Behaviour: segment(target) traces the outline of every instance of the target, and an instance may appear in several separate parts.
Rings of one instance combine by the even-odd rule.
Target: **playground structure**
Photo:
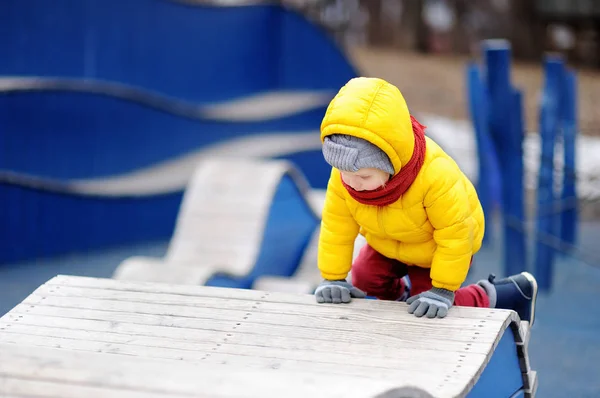
[[[535,395],[536,373],[530,369],[527,348],[529,332],[512,311],[492,309],[452,307],[450,316],[442,320],[417,319],[406,311],[406,304],[372,300],[356,300],[347,305],[325,305],[316,303],[314,296],[241,289],[119,281],[111,279],[57,276],[35,290],[29,297],[0,319],[0,368],[4,376],[0,394],[31,396],[43,391],[44,396],[153,397],[207,396],[216,397],[341,396],[415,398],[427,393],[432,397],[527,397]]]
[[[0,214],[1,222],[0,264],[137,242],[170,238],[184,190],[197,162],[214,155],[289,159],[300,169],[313,188],[324,188],[329,172],[321,155],[318,126],[330,98],[356,72],[336,46],[316,27],[294,11],[268,2],[236,7],[215,6],[165,0],[135,0],[126,3],[85,0],[72,7],[68,1],[11,0],[3,2],[0,20],[5,32],[1,39],[5,53],[0,63],[0,137],[0,199],[5,205]]]
[[[330,170],[322,158],[317,128],[330,98],[356,71],[330,39],[295,11],[266,2],[227,7],[158,0],[137,0],[126,11],[120,3],[105,4],[97,0],[87,0],[72,8],[58,3],[51,7],[39,0],[6,1],[0,19],[8,34],[4,36],[6,55],[0,62],[0,121],[4,143],[0,149],[0,197],[4,204],[2,232],[0,263],[10,263],[35,258],[172,237],[183,193],[197,164],[208,156],[285,159],[296,165],[314,191],[325,188]],[[510,84],[510,48],[505,41],[492,40],[483,43],[484,65],[467,65],[468,98],[479,154],[478,190],[489,222],[497,210],[502,210],[505,274],[520,272],[526,268],[527,214],[523,177],[523,122],[521,92]],[[550,289],[556,242],[574,245],[577,222],[577,199],[575,182],[576,78],[555,55],[544,60],[546,80],[540,104],[540,133],[543,141],[538,186],[535,271],[542,289]],[[556,199],[552,189],[556,138],[562,138],[564,172],[560,199]],[[214,35],[222,23],[236,28]],[[63,52],[66,57],[51,57],[52,52]],[[190,43],[187,37],[203,37]],[[136,7],[145,11],[131,14]],[[211,62],[203,61],[210,52]],[[493,232],[488,228],[486,242]]]
[[[512,275],[526,270],[528,262],[526,254],[528,238],[527,195],[524,186],[524,162],[523,143],[525,136],[523,116],[522,91],[512,86],[510,75],[511,52],[510,45],[505,40],[490,40],[483,43],[483,65],[472,63],[468,65],[466,75],[470,113],[475,132],[479,159],[479,172],[477,188],[488,222],[500,211],[503,226],[504,270],[505,275]],[[578,199],[576,189],[575,141],[577,133],[576,76],[574,72],[567,69],[562,58],[555,55],[547,55],[544,60],[544,83],[540,99],[539,118],[541,142],[540,163],[536,196],[537,201],[535,220],[536,226],[532,232],[535,248],[534,273],[542,290],[551,290],[554,258],[561,243],[573,246],[576,241]],[[491,230],[486,228],[486,242],[490,240]],[[562,175],[562,182],[556,183],[555,174]],[[562,155],[562,159],[557,159],[557,154]]]
[[[14,18],[1,21],[18,37],[25,37],[26,29],[34,45],[29,52],[12,40],[7,48],[11,56],[0,61],[3,144],[0,160],[0,196],[4,202],[2,262],[154,239],[172,239],[165,259],[130,257],[116,270],[112,290],[122,286],[146,286],[141,283],[171,282],[170,287],[153,287],[176,291],[186,284],[251,289],[262,292],[310,293],[321,278],[316,267],[316,248],[321,200],[313,189],[324,189],[330,169],[321,158],[317,127],[329,99],[341,85],[356,73],[339,51],[302,17],[280,6],[263,4],[240,7],[191,6],[164,0],[136,0],[136,6],[150,10],[146,17],[137,16],[138,25],[128,25],[118,3],[101,7],[99,2],[89,0],[72,9],[58,5],[44,15],[45,2],[37,1],[9,1],[5,15],[16,16],[29,6],[37,10],[27,25]],[[510,83],[510,48],[497,41],[485,44],[485,73],[474,64],[467,67],[472,116],[477,136],[480,168],[478,188],[488,216],[501,207],[505,229],[504,238],[506,273],[521,272],[527,263],[524,226],[527,222],[523,184],[521,95]],[[537,234],[554,235],[556,219],[561,216],[561,239],[575,242],[576,207],[551,213],[542,211],[555,204],[552,174],[556,134],[562,130],[565,170],[561,203],[574,199],[575,76],[555,57],[545,61],[546,82],[541,109],[541,134],[544,141],[540,174]],[[491,396],[485,391],[491,380],[529,397],[535,394],[536,379],[527,362],[527,326],[507,312],[480,353],[485,355],[462,392],[446,396]],[[204,29],[239,22],[234,33],[248,41],[235,46],[222,45],[232,37],[216,36],[224,43],[184,42],[183,35],[205,37]],[[114,52],[103,28],[111,20],[123,30],[110,34],[126,37],[123,48],[144,36],[155,52]],[[538,243],[536,273],[543,289],[551,287],[552,244]],[[182,49],[193,45],[212,55],[225,57],[200,74],[209,65]],[[157,16],[182,30],[165,38],[149,28]],[[242,194],[246,196],[235,208],[244,221],[238,225],[219,210]],[[39,62],[39,54],[49,54],[50,48],[71,48],[68,59]],[[54,29],[80,17],[86,20],[74,35]],[[249,80],[245,68],[257,58],[265,62]],[[145,69],[151,58],[163,53],[171,60]],[[188,286],[195,295],[214,294],[215,290]],[[413,318],[401,318],[404,327],[418,329]],[[380,304],[370,302],[353,304],[348,311]],[[229,177],[224,184],[214,172],[224,169]],[[213,77],[189,84],[193,75]],[[14,327],[14,313],[1,320]],[[307,300],[311,297],[288,296],[285,300]],[[267,41],[270,56],[260,57]],[[169,69],[181,63],[190,70]],[[135,68],[118,68],[131,61]],[[132,29],[149,29],[144,35]],[[251,178],[255,196],[247,185]],[[184,22],[168,22],[176,16]],[[230,229],[236,234],[223,236]]]
[[[189,285],[251,290],[263,296],[255,302],[259,304],[267,297],[278,303],[300,302],[304,305],[317,305],[312,293],[320,281],[316,256],[320,218],[316,210],[322,207],[322,197],[309,198],[305,182],[297,170],[287,162],[272,160],[235,160],[217,157],[200,163],[185,194],[175,233],[164,259],[136,257],[125,260],[116,270],[112,282],[98,281],[119,290],[129,286],[137,292],[139,283],[167,282],[177,286],[146,286],[145,291],[169,289],[212,297],[213,290],[193,290]],[[465,339],[465,330],[472,328],[473,336],[465,340],[463,349],[448,349],[458,355],[459,367],[466,366],[462,352],[472,352],[472,346],[482,338],[484,323],[501,314],[502,321],[491,346],[480,347],[485,355],[474,367],[477,371],[462,369],[469,374],[460,383],[449,376],[435,388],[433,380],[448,371],[444,368],[436,369],[428,376],[399,372],[400,388],[416,384],[436,397],[481,396],[535,396],[538,375],[530,368],[527,347],[530,336],[528,322],[520,321],[514,312],[498,310],[468,314],[472,309],[453,307],[470,321],[464,324],[457,320],[456,333],[448,332],[443,344],[453,344],[460,334]],[[434,329],[407,316],[405,303],[387,303],[403,307],[378,307],[390,321],[402,323],[403,337],[422,333],[424,341],[412,343],[424,347],[432,347],[424,342]],[[248,179],[248,175],[262,175],[261,179],[252,183],[253,189],[240,182]],[[344,305],[333,306],[340,319],[347,319]],[[214,171],[227,168],[228,180],[222,180]],[[367,311],[376,310],[356,299],[353,304]],[[235,216],[219,209],[231,209],[235,204]],[[230,297],[247,294],[233,291],[226,294]],[[415,355],[425,358],[432,348]],[[354,255],[363,242],[358,238]],[[289,342],[287,349],[298,346]],[[369,323],[375,320],[366,314]],[[318,316],[307,312],[306,317]],[[212,226],[219,226],[214,234]],[[458,376],[455,368],[452,377]],[[297,357],[308,360],[309,356]],[[229,250],[223,252],[224,244]],[[223,236],[229,230],[231,235]],[[418,382],[423,377],[423,385]]]
[[[318,236],[319,218],[308,199],[309,186],[303,175],[289,162],[278,160],[269,161],[219,157],[200,162],[185,192],[174,233],[164,259],[133,257],[123,262],[115,272],[114,279],[241,288],[251,288],[257,278],[282,276],[291,277],[299,267],[303,273],[302,283],[309,284],[306,293],[310,293],[313,288],[311,282],[319,283],[317,264],[304,260],[305,266],[300,265],[309,243],[314,243],[314,236]]]

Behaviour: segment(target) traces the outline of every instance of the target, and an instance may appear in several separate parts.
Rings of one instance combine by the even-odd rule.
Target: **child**
[[[419,317],[445,317],[452,305],[511,309],[533,325],[537,285],[532,275],[523,273],[497,281],[492,274],[488,279],[462,288],[474,254],[480,250],[485,227],[483,211],[474,187],[455,162],[432,140],[424,135],[424,127],[410,114],[402,94],[395,86],[381,79],[360,77],[350,80],[330,103],[321,126],[324,158],[332,167],[324,205],[318,253],[318,266],[324,280],[314,292],[319,303],[349,302],[351,297],[362,298],[368,295],[385,300],[400,300],[408,296],[409,312]],[[359,232],[367,242],[352,265],[354,241]],[[352,285],[345,280],[351,269]]]

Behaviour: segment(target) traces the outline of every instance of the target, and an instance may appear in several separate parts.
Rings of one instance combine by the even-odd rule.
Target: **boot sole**
[[[536,280],[534,276],[528,272],[523,272],[521,273],[532,285],[532,294],[530,312],[530,327],[532,327],[534,323],[536,303],[538,291],[538,285]]]

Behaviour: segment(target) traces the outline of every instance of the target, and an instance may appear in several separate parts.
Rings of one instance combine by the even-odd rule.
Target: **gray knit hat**
[[[341,134],[334,134],[325,137],[322,150],[325,159],[331,166],[343,171],[355,172],[363,168],[375,168],[381,170],[390,174],[394,174],[394,168],[387,154],[376,146],[366,140],[353,136]]]

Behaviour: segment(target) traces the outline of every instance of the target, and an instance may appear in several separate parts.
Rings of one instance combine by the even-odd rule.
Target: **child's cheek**
[[[352,186],[352,178],[347,176],[348,175],[342,174],[341,173],[341,178],[344,183],[348,185]]]
[[[374,190],[380,188],[383,184],[380,182],[376,180],[372,180],[374,181],[370,181],[365,185],[368,185],[364,188],[367,190]]]

